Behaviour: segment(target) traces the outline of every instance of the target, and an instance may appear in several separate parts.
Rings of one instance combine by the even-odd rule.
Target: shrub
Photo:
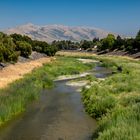
[[[57,51],[57,48],[55,46],[49,45],[48,45],[44,51],[44,53],[48,55],[49,56],[54,56]]]
[[[18,54],[15,49],[15,45],[11,37],[3,33],[0,33],[0,62],[4,62],[17,61],[19,55]]]
[[[31,45],[28,43],[24,41],[20,41],[16,42],[16,51],[19,51],[21,56],[26,57],[27,57],[28,59],[29,55],[31,55],[32,49]]]

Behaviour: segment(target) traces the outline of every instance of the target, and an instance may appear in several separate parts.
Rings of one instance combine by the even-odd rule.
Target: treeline
[[[99,41],[101,42],[98,44],[98,51],[109,50],[107,51],[120,50],[126,51],[130,53],[135,53],[140,51],[140,31],[139,31],[136,36],[135,38],[122,38],[119,36],[118,35],[115,39],[115,36],[111,34],[110,34],[105,38]]]
[[[33,40],[31,38],[27,36],[23,36],[19,34],[17,34],[7,35],[1,32],[0,33],[0,62],[15,62],[17,61],[19,56],[25,57],[27,58],[31,55],[32,51],[36,51],[38,52],[47,54],[49,56],[54,56],[57,51],[57,48],[55,46],[51,45],[46,42],[41,41]]]
[[[105,38],[103,39],[95,38],[91,41],[83,40],[79,42],[65,41],[53,41],[52,44],[48,44],[47,42],[43,41],[32,40],[31,38],[27,36],[23,36],[19,34],[17,34],[7,35],[1,32],[0,33],[0,62],[15,62],[17,61],[19,56],[22,56],[27,58],[31,55],[32,51],[36,51],[38,52],[47,54],[49,56],[54,56],[57,51],[60,50],[81,50],[92,51],[93,49],[99,52],[107,52],[115,50],[119,50],[126,51],[129,53],[135,53],[140,51],[140,31],[139,31],[136,36],[135,38],[121,38],[121,36],[119,36],[115,37],[114,35],[110,34]]]
[[[130,53],[132,53],[139,52],[140,50],[140,31],[139,31],[136,36],[135,38],[121,38],[121,36],[117,36],[116,38],[113,34],[108,34],[108,36],[107,37],[103,39],[95,38],[91,41],[84,40],[80,42],[64,41],[55,41],[51,43],[58,48],[60,50],[79,50],[77,49],[83,50],[92,51],[93,48],[97,48],[95,49],[100,52],[101,51],[106,51],[121,50],[126,51]]]

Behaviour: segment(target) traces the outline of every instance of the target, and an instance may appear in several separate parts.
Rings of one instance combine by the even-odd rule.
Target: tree
[[[107,34],[109,35],[105,38],[101,40],[102,45],[101,46],[100,50],[107,50],[105,49],[113,50],[114,48],[115,40],[115,36],[111,34]]]
[[[132,38],[128,38],[130,39],[125,39],[125,51],[128,51],[130,53],[134,53],[135,51],[134,46],[135,40]]]
[[[48,45],[45,52],[48,56],[54,56],[57,51],[57,48],[55,46],[49,45]]]
[[[85,50],[87,50],[89,48],[93,47],[93,42],[85,40],[84,40],[81,45],[81,48]]]
[[[3,62],[4,60],[4,55],[3,57],[4,51],[4,47],[1,43],[0,46],[0,62]]]
[[[17,61],[18,57],[18,54],[15,50],[15,45],[11,37],[1,32],[0,33],[0,62],[4,62]]]
[[[136,40],[140,40],[140,30],[139,30],[136,36]]]
[[[136,36],[135,40],[134,47],[137,51],[140,51],[140,29]]]
[[[13,39],[14,43],[16,44],[17,41],[24,41],[32,45],[32,39],[29,37],[24,35],[24,36],[19,34],[15,34],[17,33],[10,35]]]
[[[116,39],[114,44],[114,48],[113,49],[123,50],[124,48],[125,41],[121,38],[122,37],[118,35]]]
[[[99,43],[99,38],[94,38],[93,41],[94,46],[97,45],[98,41]]]
[[[19,51],[21,56],[28,58],[29,56],[30,54],[31,56],[32,49],[31,45],[28,43],[24,41],[19,41],[15,44],[17,44],[16,47],[16,51]]]

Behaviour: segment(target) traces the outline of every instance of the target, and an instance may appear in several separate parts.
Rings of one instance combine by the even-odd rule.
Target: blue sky
[[[95,27],[103,29],[122,34],[127,35],[135,35],[140,28],[140,0],[0,0],[0,28],[6,28],[15,26],[23,24],[30,23],[41,25],[54,24],[59,24],[71,26],[88,26]]]

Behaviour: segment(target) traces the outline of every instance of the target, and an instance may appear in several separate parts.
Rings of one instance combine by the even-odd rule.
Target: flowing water
[[[76,88],[68,86],[66,86],[66,81],[61,81],[57,82],[56,83],[56,87],[50,90],[46,90],[42,91],[41,97],[39,102],[37,102],[30,106],[30,107],[23,115],[23,116],[18,119],[14,121],[2,130],[0,134],[0,140],[86,140],[90,139],[92,133],[96,127],[96,122],[85,113],[81,102],[80,95],[76,90]]]
[[[19,117],[12,121],[6,126],[0,130],[0,140],[91,140],[92,133],[93,133],[96,128],[96,124],[95,120],[88,116],[84,111],[84,109],[81,100],[81,96],[79,92],[77,91],[78,87],[74,87],[66,85],[67,80],[61,80],[63,81],[55,82],[55,86],[53,89],[47,90],[42,91],[41,96],[39,101],[33,103],[33,104],[29,105],[28,110]],[[102,67],[96,67],[95,72],[96,70],[96,74],[95,74],[98,78],[102,78],[106,75],[104,71]]]
[[[105,78],[112,75],[112,70],[109,69],[101,66],[100,65],[98,62],[96,66],[93,70],[94,71],[93,76],[94,74],[96,78]]]

